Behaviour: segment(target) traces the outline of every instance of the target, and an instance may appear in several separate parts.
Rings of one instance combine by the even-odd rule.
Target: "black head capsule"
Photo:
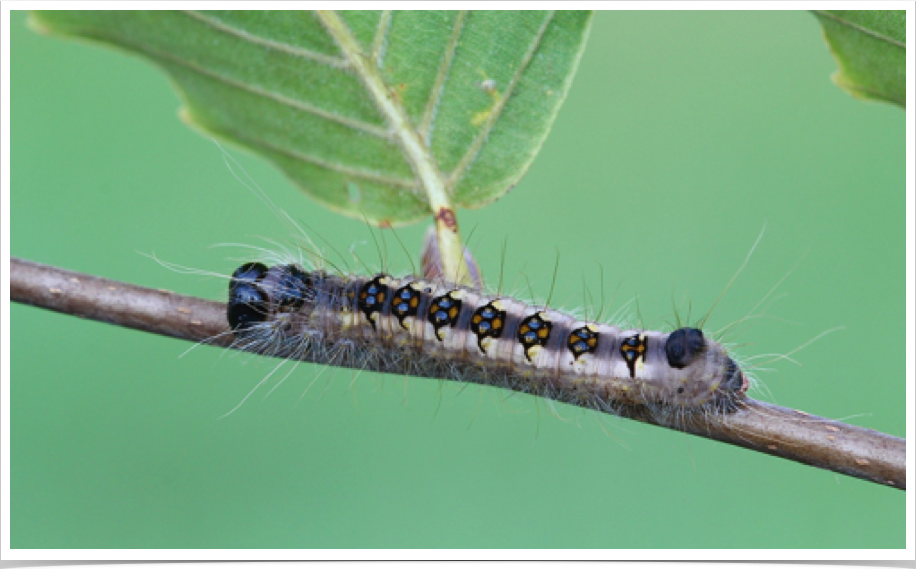
[[[230,292],[227,308],[227,317],[230,327],[237,332],[245,331],[255,324],[266,320],[268,312],[268,299],[266,294],[257,284],[239,283]]]
[[[682,369],[694,361],[694,359],[704,351],[706,347],[706,342],[702,333],[699,329],[691,328],[681,328],[671,333],[666,342],[665,349],[669,365],[674,368],[678,369]]]
[[[263,279],[269,269],[264,265],[256,262],[243,264],[233,273],[229,288],[229,298],[227,306],[227,319],[231,328],[238,332],[245,331],[256,323],[265,321],[268,313],[268,300],[267,295],[257,283]]]
[[[242,265],[234,271],[231,278],[229,287],[231,292],[234,286],[240,283],[257,283],[267,275],[268,269],[264,264],[257,262],[251,262]]]

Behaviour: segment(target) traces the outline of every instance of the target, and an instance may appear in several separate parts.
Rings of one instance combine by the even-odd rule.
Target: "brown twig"
[[[687,427],[686,432],[900,489],[906,488],[905,439],[823,418],[747,398],[736,412],[723,416],[711,417],[700,426]],[[228,347],[233,339],[227,332],[224,304],[86,275],[12,257],[10,265],[11,287],[10,296],[13,301],[77,316],[195,342],[211,338],[210,344]],[[636,410],[626,414],[631,418],[670,428],[675,428]]]

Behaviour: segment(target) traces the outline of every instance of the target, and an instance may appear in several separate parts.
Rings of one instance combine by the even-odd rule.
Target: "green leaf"
[[[875,99],[895,103],[905,108],[905,82],[906,77],[905,56],[905,24],[906,12],[902,10],[830,10],[814,12],[823,27],[825,37],[839,67],[833,78],[835,83],[855,97],[866,99]]]
[[[248,11],[179,12],[169,11],[44,11],[32,13],[32,25],[40,31],[88,38],[112,44],[152,59],[171,76],[184,101],[182,115],[191,125],[255,151],[277,164],[305,192],[332,209],[379,224],[404,224],[429,216],[439,202],[478,208],[502,196],[521,178],[539,150],[565,97],[581,55],[591,20],[591,12],[551,12],[351,11],[335,13]]]

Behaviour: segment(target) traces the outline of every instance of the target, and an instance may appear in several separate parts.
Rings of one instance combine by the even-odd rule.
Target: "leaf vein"
[[[451,193],[477,155],[484,144],[493,126],[501,114],[507,102],[511,97],[524,72],[528,66],[539,46],[547,29],[554,18],[555,12],[551,11],[537,32],[519,66],[502,96],[494,106],[481,130],[446,182],[447,191]]]
[[[865,34],[876,38],[901,48],[905,49],[906,45],[898,40],[861,26],[840,17],[828,11],[816,10],[814,12],[817,14],[833,20],[848,27]]]
[[[445,51],[436,77],[418,130],[423,137],[427,146],[431,147],[432,128],[444,89],[444,85],[452,65],[458,42],[464,27],[467,9],[459,12],[450,38]]]
[[[312,164],[336,172],[386,185],[407,189],[420,196],[416,181],[384,174],[377,171],[367,170],[328,160],[293,150],[283,146],[276,145],[258,137],[254,137],[233,129],[232,136],[253,146],[281,154],[293,159]]]
[[[246,41],[260,45],[298,57],[321,63],[332,67],[344,69],[349,67],[348,62],[344,59],[284,43],[275,41],[253,34],[242,29],[227,24],[198,11],[186,10],[185,14],[213,28]]]
[[[384,10],[381,15],[373,42],[371,54],[373,60],[378,68],[381,68],[387,45],[387,38],[390,27],[392,15],[391,10]]]
[[[281,94],[249,84],[245,83],[210,70],[198,64],[148,45],[126,41],[122,38],[117,38],[117,41],[155,59],[174,64],[236,88],[273,100],[279,103],[348,127],[386,140],[390,139],[390,134],[386,128],[368,123],[360,120],[342,116],[306,102],[291,98]]]

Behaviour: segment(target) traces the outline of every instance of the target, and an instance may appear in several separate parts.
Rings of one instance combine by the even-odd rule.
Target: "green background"
[[[11,547],[26,548],[904,548],[904,492],[681,434],[557,405],[561,420],[532,398],[414,378],[404,379],[363,374],[326,370],[299,400],[321,368],[303,364],[267,399],[261,390],[235,413],[221,420],[275,363],[203,347],[181,358],[186,343],[16,305],[12,307]],[[893,106],[856,101],[829,82],[835,68],[815,18],[806,12],[618,12],[597,14],[581,68],[551,134],[529,173],[511,193],[484,210],[460,212],[460,221],[489,282],[498,280],[501,243],[508,239],[505,282],[524,290],[526,274],[539,298],[547,295],[557,249],[562,254],[554,304],[581,307],[583,281],[597,292],[600,262],[615,309],[635,296],[646,327],[670,329],[673,299],[689,298],[695,317],[708,309],[766,224],[766,234],[747,268],[709,319],[712,330],[744,316],[785,273],[798,266],[776,293],[780,299],[740,338],[742,355],[788,352],[829,328],[846,325],[795,355],[804,367],[781,361],[760,376],[769,390],[758,397],[904,437],[906,416],[904,359],[905,113]],[[178,98],[153,66],[108,49],[34,35],[18,13],[11,33],[11,254],[88,273],[213,298],[223,298],[225,280],[172,273],[139,253],[226,274],[247,254],[213,244],[287,237],[271,213],[231,176],[214,144],[183,126],[176,117]],[[261,160],[232,151],[276,202],[342,251],[354,245],[362,258],[376,258],[367,227],[320,208]],[[388,237],[390,264],[395,271],[411,269],[399,247]],[[425,226],[400,229],[400,238],[416,252]]]

